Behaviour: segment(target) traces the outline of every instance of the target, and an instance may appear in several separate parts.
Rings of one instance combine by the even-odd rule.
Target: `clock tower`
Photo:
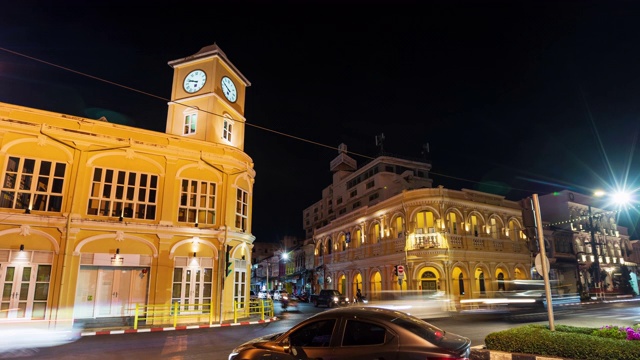
[[[244,113],[246,88],[252,85],[228,59],[224,52],[215,44],[201,48],[196,54],[168,62],[174,71],[171,99],[168,106],[168,113],[165,133],[232,146],[244,150],[245,120]]]

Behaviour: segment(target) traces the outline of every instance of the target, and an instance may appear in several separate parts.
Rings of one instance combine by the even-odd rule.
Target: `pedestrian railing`
[[[275,313],[274,304],[272,299],[252,299],[248,302],[248,306],[245,306],[245,303],[241,302],[234,301],[234,307],[233,312],[234,322],[238,323],[238,318],[241,316],[245,317],[249,317],[253,315],[259,315],[261,320],[265,320],[265,317],[273,317]]]
[[[214,316],[211,303],[189,304],[183,304],[176,302],[172,304],[136,304],[134,311],[133,327],[137,330],[142,321],[146,324],[171,324],[175,327],[180,322],[207,323],[211,326],[214,321]],[[263,320],[267,317],[273,317],[275,313],[273,301],[270,299],[257,299],[248,301],[247,304],[234,301],[233,312],[233,319],[236,324],[239,318],[245,317],[258,316]]]
[[[206,321],[211,325],[214,319],[213,314],[210,310],[212,304],[208,303],[194,304],[182,304],[176,302],[172,304],[136,304],[133,323],[134,329],[137,329],[141,321],[145,321],[145,323],[164,324],[170,323],[175,327],[179,321],[183,321],[188,320],[196,322],[202,322]]]

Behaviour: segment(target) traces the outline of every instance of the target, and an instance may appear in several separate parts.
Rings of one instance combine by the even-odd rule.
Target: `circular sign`
[[[535,263],[535,267],[537,272],[542,275],[543,274],[542,263],[542,254],[540,253],[536,255],[534,263]],[[550,266],[550,264],[548,259],[545,255],[544,259],[547,272],[549,272]]]

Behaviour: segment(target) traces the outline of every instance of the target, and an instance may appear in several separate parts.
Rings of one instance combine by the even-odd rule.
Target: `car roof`
[[[410,315],[400,311],[372,306],[350,306],[348,307],[341,307],[329,309],[313,316],[315,318],[342,316],[344,315],[357,317],[359,316],[364,317],[370,317],[388,320],[398,318],[414,318]]]

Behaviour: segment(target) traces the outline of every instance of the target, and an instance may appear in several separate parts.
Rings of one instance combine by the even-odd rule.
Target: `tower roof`
[[[229,60],[226,55],[219,47],[215,42],[214,44],[206,46],[202,48],[196,53],[192,55],[182,58],[170,61],[167,63],[172,67],[185,63],[205,58],[212,57],[218,57],[228,65],[241,79],[247,87],[252,85],[249,81]]]

